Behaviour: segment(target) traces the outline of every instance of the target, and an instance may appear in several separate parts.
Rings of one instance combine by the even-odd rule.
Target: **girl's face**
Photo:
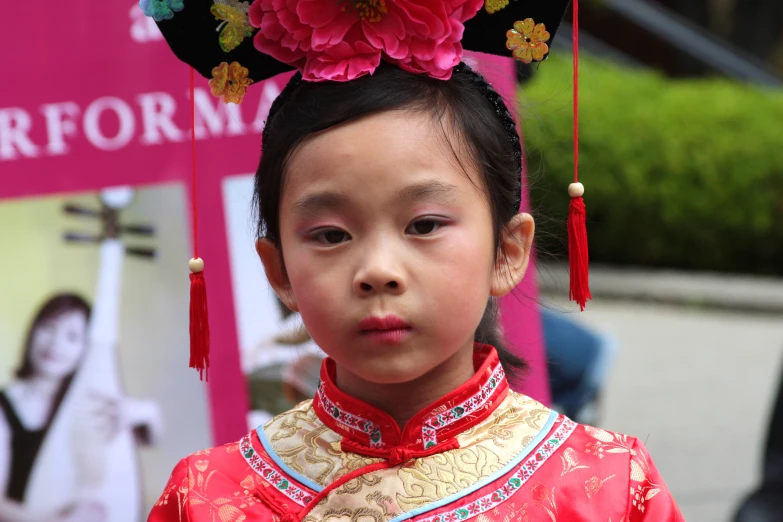
[[[460,352],[472,353],[473,337],[490,295],[499,295],[511,288],[495,268],[492,220],[485,190],[477,172],[461,170],[442,133],[430,116],[401,110],[373,115],[335,127],[307,139],[291,156],[281,197],[280,232],[284,266],[280,266],[279,255],[266,240],[259,241],[259,251],[272,284],[289,307],[299,311],[312,338],[343,370],[374,383],[405,383],[421,377]]]
[[[35,375],[51,378],[63,378],[75,371],[82,357],[86,347],[87,319],[81,311],[69,311],[43,321],[36,328],[33,334],[30,356]]]

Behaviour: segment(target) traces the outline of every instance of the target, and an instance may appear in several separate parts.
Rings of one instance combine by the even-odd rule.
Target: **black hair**
[[[266,238],[280,247],[279,226],[279,208],[287,163],[298,146],[308,136],[366,115],[392,110],[405,110],[430,114],[442,125],[446,125],[460,143],[468,146],[470,159],[479,172],[488,195],[497,257],[504,228],[519,211],[521,188],[521,149],[515,123],[500,95],[477,73],[463,63],[456,67],[450,80],[445,81],[407,72],[396,66],[382,63],[375,73],[349,82],[303,82],[299,73],[294,76],[271,106],[262,137],[263,152],[255,178],[253,206],[257,216],[257,236]],[[505,369],[519,372],[527,368],[526,362],[505,348],[497,322],[498,306],[496,298],[491,298],[474,336],[475,341],[495,346]],[[456,159],[460,162],[460,156],[454,151]],[[446,140],[453,147],[454,140]]]
[[[16,376],[21,379],[30,378],[34,373],[34,368],[32,358],[32,346],[35,333],[42,323],[56,318],[66,313],[73,312],[80,312],[84,314],[86,320],[89,321],[91,310],[90,304],[83,298],[77,294],[69,293],[60,293],[53,296],[43,303],[36,313],[27,331],[23,349],[21,362],[16,372]]]

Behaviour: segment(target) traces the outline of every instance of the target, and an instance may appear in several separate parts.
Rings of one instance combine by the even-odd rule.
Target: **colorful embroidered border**
[[[437,444],[437,431],[442,429],[463,417],[474,412],[483,406],[492,396],[498,388],[498,385],[505,379],[505,374],[502,366],[498,364],[479,392],[474,395],[459,405],[449,410],[429,419],[423,423],[422,430],[422,437],[424,448],[427,449]]]
[[[505,501],[511,498],[563,443],[577,427],[576,423],[564,417],[564,422],[538,449],[538,450],[519,467],[503,486],[488,494],[481,497],[474,501],[451,510],[428,518],[419,519],[419,522],[449,522],[464,521],[475,517],[495,508]]]
[[[369,437],[369,446],[375,448],[382,448],[383,444],[380,427],[373,422],[345,411],[333,404],[326,394],[324,387],[323,382],[319,382],[317,396],[323,407],[326,412],[338,421],[350,428],[365,434]]]
[[[294,502],[303,507],[310,503],[313,499],[313,495],[291,483],[292,482],[275,469],[263,459],[253,447],[251,442],[250,435],[246,435],[240,442],[240,450],[243,456],[252,469],[268,483]]]

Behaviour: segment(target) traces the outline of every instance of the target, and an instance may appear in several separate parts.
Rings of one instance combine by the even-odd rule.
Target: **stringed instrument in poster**
[[[69,204],[63,208],[67,214],[101,221],[100,235],[65,233],[65,240],[70,243],[98,244],[101,252],[89,329],[87,349],[80,366],[53,420],[32,472],[26,499],[30,504],[55,510],[64,509],[76,502],[91,502],[102,507],[105,522],[138,522],[142,520],[143,499],[135,429],[144,426],[121,426],[122,405],[126,400],[118,358],[118,334],[121,315],[123,263],[126,255],[148,259],[154,258],[155,252],[152,248],[126,246],[121,238],[126,235],[149,237],[154,236],[154,229],[148,226],[120,224],[119,213],[133,200],[133,189],[124,187],[104,190],[101,194],[101,208],[96,210]],[[103,422],[95,423],[96,414],[100,415]]]

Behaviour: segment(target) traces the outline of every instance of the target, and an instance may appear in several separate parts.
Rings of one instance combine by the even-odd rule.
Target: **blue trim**
[[[290,468],[286,463],[282,461],[276,453],[266,437],[263,426],[259,426],[256,430],[261,443],[269,456],[279,468],[285,472],[289,477],[294,479],[301,484],[320,494],[324,487]]]
[[[556,411],[552,410],[548,419],[544,426],[532,441],[504,467],[502,469],[490,476],[457,493],[416,509],[394,518],[389,522],[400,522],[439,508],[456,501],[490,484],[510,472],[516,467],[547,437],[559,415]]]

